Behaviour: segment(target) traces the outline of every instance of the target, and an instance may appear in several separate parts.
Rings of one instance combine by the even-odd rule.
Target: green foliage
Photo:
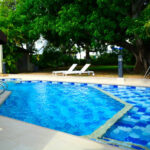
[[[4,46],[4,50],[3,53],[4,57],[3,62],[7,63],[6,64],[6,72],[9,73],[14,73],[18,72],[17,68],[16,67],[17,62],[21,56],[21,54],[17,53],[17,48],[16,47],[12,47],[12,45],[10,46],[8,46],[8,44]]]
[[[103,53],[97,58],[92,57],[91,59],[91,63],[94,65],[118,65],[118,59],[119,51],[117,50],[113,50],[113,52],[111,53],[107,53],[105,52]],[[135,60],[133,54],[128,52],[127,50],[123,49],[122,55],[123,57],[123,64],[126,65],[134,65]]]
[[[145,32],[144,33],[146,32],[146,34],[150,39],[150,6],[149,4],[147,8],[146,8],[144,12],[145,21],[144,24],[145,22],[144,28]]]
[[[130,51],[135,52],[136,50],[136,55],[138,55],[138,51],[136,48],[136,41],[137,39],[136,34],[141,39],[144,44],[149,43],[150,39],[150,22],[150,5],[148,2],[145,6],[143,1],[140,3],[144,6],[140,9],[136,9],[133,12],[133,8],[138,8],[136,1],[126,0],[96,0],[98,1],[88,0],[83,1],[81,0],[35,0],[4,0],[0,2],[0,29],[7,34],[8,38],[8,45],[6,46],[9,50],[6,56],[13,55],[16,46],[22,47],[25,43],[29,51],[35,51],[34,42],[42,35],[48,42],[48,43],[53,45],[50,51],[45,51],[40,57],[39,62],[41,66],[45,65],[50,66],[62,65],[67,63],[72,61],[72,59],[69,55],[74,49],[74,44],[78,45],[79,49],[90,51],[97,51],[102,50],[101,53],[106,52],[106,45],[115,45],[123,47],[127,49],[131,46],[135,49],[134,50],[130,49]],[[110,63],[116,64],[115,60],[112,59],[108,60],[107,54],[104,54],[100,61],[105,64]],[[12,59],[12,63],[9,62],[9,59],[5,59],[7,62],[7,64],[14,64],[14,60],[18,61],[15,55]],[[125,59],[127,63],[131,61],[130,56]],[[57,53],[56,48],[60,50]],[[68,55],[63,55],[64,53],[68,53]],[[144,54],[142,57],[146,56]],[[55,49],[52,48],[55,46]]]
[[[23,47],[23,44],[25,44],[30,52],[35,50],[34,46],[34,42],[38,39],[40,35],[39,36],[38,30],[34,30],[34,23],[32,20],[33,17],[32,10],[25,6],[27,6],[24,2],[28,3],[26,2],[28,1],[20,0],[2,0],[4,1],[0,1],[0,30],[2,30],[7,36],[8,41],[6,45],[4,47],[4,60],[6,63],[6,68],[8,73],[17,71],[16,66],[16,64],[21,54],[17,53],[18,50],[17,47]]]
[[[14,44],[15,46],[14,42],[16,42],[17,44],[17,42],[16,38],[18,34],[17,29],[14,29],[14,24],[12,23],[12,19],[11,17],[15,8],[15,7],[17,0],[16,2],[13,0],[7,0],[9,1],[3,0],[5,1],[0,1],[0,30],[2,30],[7,36],[8,42],[4,47],[3,49],[4,53],[4,60],[3,60],[6,64],[6,68],[8,73],[13,72],[17,71],[16,70],[16,60],[17,58],[14,53],[15,49]]]
[[[132,53],[131,53],[125,49],[123,49],[123,64],[128,65],[134,65],[135,61],[135,59]]]
[[[6,69],[6,72],[9,73],[16,73],[17,71],[16,65],[16,61],[13,57],[13,56],[8,54],[3,61],[6,62],[6,67],[5,65]]]
[[[117,65],[118,63],[118,58],[117,60],[118,56],[118,55],[114,53],[105,53],[103,54],[97,58],[93,58],[91,61],[93,65]]]
[[[150,18],[150,3],[140,14],[138,18],[131,19],[133,20],[131,21],[130,22],[129,26],[127,30],[127,34],[131,35],[136,34],[142,39],[146,40],[149,39],[149,32],[150,28],[149,24]]]
[[[41,68],[54,68],[59,67],[68,66],[75,62],[75,59],[73,57],[66,54],[64,54],[60,51],[59,50],[52,46],[50,47],[46,47],[44,50],[43,54],[41,55],[35,55],[33,56],[33,60],[34,64],[35,64]]]

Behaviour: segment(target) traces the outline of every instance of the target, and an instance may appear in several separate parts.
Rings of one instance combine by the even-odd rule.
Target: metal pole
[[[120,54],[118,56],[118,76],[122,78],[123,76],[123,61],[122,52],[122,48],[119,48],[120,52]]]

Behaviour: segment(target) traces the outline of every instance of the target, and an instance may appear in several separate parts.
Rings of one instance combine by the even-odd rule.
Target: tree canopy
[[[34,49],[33,45],[36,40],[42,35],[50,43],[59,48],[63,51],[69,50],[76,44],[86,50],[88,56],[88,52],[94,49],[95,50],[99,47],[101,48],[107,45],[116,45],[122,47],[127,50],[131,52],[135,56],[136,60],[135,71],[140,72],[144,69],[147,69],[148,65],[150,65],[150,49],[149,51],[150,43],[150,7],[149,0],[95,0],[97,1],[89,0],[84,1],[80,0],[44,0],[46,1],[38,0],[18,0],[16,3],[16,0],[9,0],[6,5],[6,0],[1,3],[0,10],[0,29],[8,35],[9,39],[16,43],[21,45],[25,42],[28,46],[28,49],[32,50]],[[11,5],[6,6],[10,1]],[[7,7],[2,7],[2,3]]]

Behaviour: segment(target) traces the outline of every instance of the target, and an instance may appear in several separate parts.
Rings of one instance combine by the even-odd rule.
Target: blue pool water
[[[108,130],[104,136],[105,137],[110,138],[121,141],[128,142],[129,142],[140,145],[150,148],[150,88],[144,88],[126,87],[122,87],[116,88],[112,86],[103,86],[102,89],[116,96],[129,103],[133,105],[133,108],[118,121]]]
[[[115,114],[125,106],[118,102],[94,88],[84,85],[86,84],[76,85],[72,84],[66,85],[61,83],[57,84],[53,84],[50,82],[35,82],[37,83],[28,82],[22,83],[8,82],[8,90],[12,91],[12,93],[4,103],[0,107],[0,115],[2,115],[13,118],[45,127],[69,133],[76,135],[87,135],[91,133],[102,125]]]

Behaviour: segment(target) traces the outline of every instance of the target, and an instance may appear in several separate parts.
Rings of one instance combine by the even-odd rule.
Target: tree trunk
[[[135,56],[136,60],[135,67],[134,69],[135,73],[142,73],[146,71],[150,65],[149,60],[150,62],[150,56],[146,57],[142,54],[137,55]]]
[[[148,67],[149,66],[150,66],[150,46],[149,42],[150,44],[149,40],[147,43],[144,42],[136,36],[136,46],[135,46],[131,44],[126,42],[127,41],[122,42],[118,42],[117,45],[122,47],[128,50],[133,53],[133,56],[134,54],[136,60],[135,65],[134,71],[137,73],[142,73],[146,71]]]
[[[144,71],[144,68],[140,58],[138,55],[135,55],[136,61],[134,69],[135,74],[136,73],[140,73]]]
[[[140,73],[145,72],[150,64],[149,65],[150,55],[148,50],[149,48],[149,46],[147,50],[147,48],[141,39],[137,38],[136,42],[136,46],[138,54],[135,55],[136,61],[135,67],[134,70],[136,73]]]
[[[137,34],[133,35],[135,36],[136,44],[136,49],[132,51],[132,50],[131,49],[129,50],[133,52],[133,53],[136,59],[136,62],[134,70],[136,73],[140,73],[145,72],[150,64],[150,57],[149,46],[150,46],[148,43],[148,47],[146,47],[144,41],[142,39],[141,40]],[[140,14],[142,10],[146,7],[145,2],[147,1],[139,0],[132,0],[132,4],[131,13],[130,17],[134,19],[138,17],[139,17]]]

